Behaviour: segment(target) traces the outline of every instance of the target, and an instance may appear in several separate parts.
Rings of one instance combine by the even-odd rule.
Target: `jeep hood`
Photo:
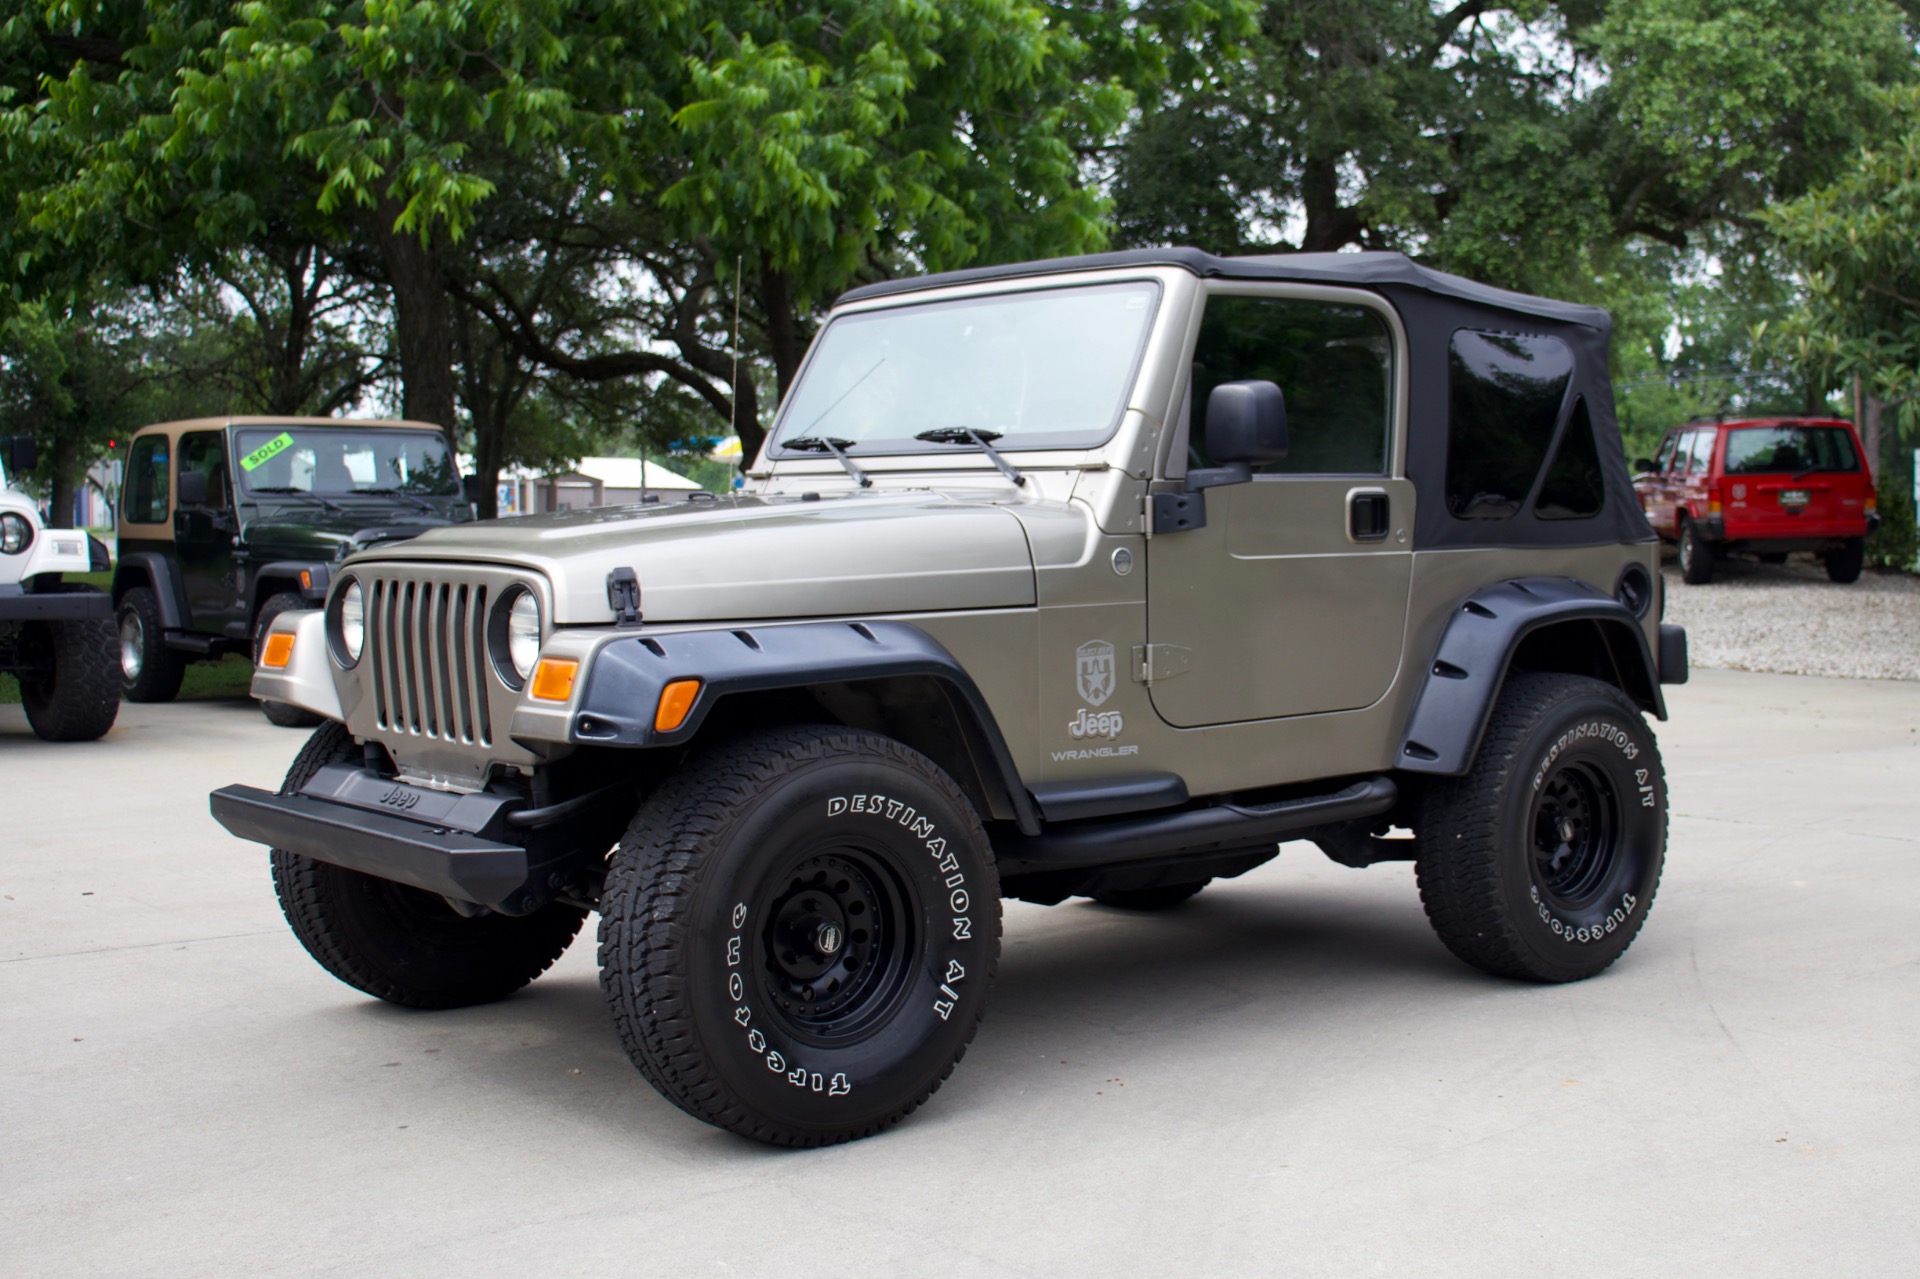
[[[606,591],[607,576],[615,567],[631,567],[641,584],[643,615],[651,623],[884,614],[1032,605],[1035,600],[1033,561],[1021,522],[1005,506],[926,492],[821,496],[818,500],[748,496],[560,512],[433,529],[389,550],[372,550],[349,561],[465,561],[529,568],[545,575],[554,587],[556,624],[602,624],[613,618]]]

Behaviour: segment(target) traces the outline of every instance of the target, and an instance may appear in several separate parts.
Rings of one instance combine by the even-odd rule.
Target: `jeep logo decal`
[[[1113,691],[1115,681],[1114,648],[1111,643],[1096,640],[1081,645],[1076,652],[1076,679],[1078,692],[1085,701],[1096,707],[1105,702]]]

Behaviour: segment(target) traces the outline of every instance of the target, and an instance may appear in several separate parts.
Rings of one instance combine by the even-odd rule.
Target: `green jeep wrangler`
[[[1305,840],[1347,867],[1410,859],[1438,937],[1464,961],[1505,977],[1556,983],[1596,975],[1624,953],[1650,909],[1665,855],[1668,795],[1648,715],[1664,715],[1662,685],[1686,677],[1684,632],[1662,624],[1656,541],[1636,501],[1613,418],[1604,312],[1492,289],[1382,253],[1225,258],[1180,249],[1118,253],[894,281],[846,294],[825,321],[742,494],[656,506],[588,510],[444,529],[351,556],[334,571],[323,610],[280,615],[254,693],[324,717],[278,793],[231,785],[211,797],[228,830],[272,847],[272,877],[291,929],[324,969],[371,996],[426,1009],[497,1000],[539,976],[598,911],[601,983],[629,1057],[657,1089],[697,1118],[767,1142],[809,1146],[867,1135],[901,1119],[939,1087],[976,1031],[998,956],[1002,897],[1166,909]]]
[[[119,554],[112,583],[125,697],[134,702],[166,702],[176,697],[187,664],[240,652],[255,659],[273,621],[284,612],[319,606],[336,563],[351,552],[471,518],[451,448],[442,429],[421,422],[259,417],[230,417],[171,422],[144,427],[130,440],[117,533]],[[270,721],[289,726],[312,726],[320,718],[297,706],[265,699],[261,704]]]

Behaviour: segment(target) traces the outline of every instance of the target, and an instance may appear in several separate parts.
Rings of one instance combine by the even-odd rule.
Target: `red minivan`
[[[1849,422],[1837,419],[1757,418],[1696,420],[1667,434],[1655,459],[1637,461],[1635,486],[1649,521],[1664,539],[1678,543],[1683,578],[1690,584],[1708,583],[1718,558],[1729,553],[1749,553],[1764,562],[1780,563],[1792,552],[1811,552],[1821,559],[1831,580],[1847,584],[1859,578],[1864,560],[1864,538],[1878,522],[1873,485],[1857,435]]]

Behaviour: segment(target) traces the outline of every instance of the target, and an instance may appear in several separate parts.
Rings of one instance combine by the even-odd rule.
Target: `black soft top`
[[[1185,246],[1131,250],[976,268],[882,282],[857,288],[842,295],[839,301],[850,302],[933,288],[1052,274],[1152,266],[1176,266],[1203,278],[1336,284],[1388,291],[1411,290],[1524,316],[1608,332],[1611,321],[1602,309],[1509,291],[1419,265],[1401,253],[1384,251],[1292,253],[1226,258]]]
[[[1113,269],[1171,265],[1207,279],[1296,282],[1364,288],[1384,298],[1402,317],[1409,339],[1409,376],[1415,415],[1408,443],[1407,470],[1421,494],[1413,524],[1416,549],[1597,545],[1651,541],[1654,537],[1634,492],[1618,433],[1609,375],[1610,318],[1602,309],[1503,290],[1419,265],[1397,252],[1294,253],[1234,258],[1179,247],[1133,250],[971,269],[868,285],[844,294],[842,302],[901,295],[937,287]],[[1546,518],[1530,507],[1500,519],[1454,517],[1443,500],[1449,455],[1450,343],[1464,330],[1489,338],[1551,336],[1570,349],[1574,366],[1547,456],[1554,456],[1578,406],[1583,406],[1595,439],[1604,492],[1601,509],[1593,518]]]

